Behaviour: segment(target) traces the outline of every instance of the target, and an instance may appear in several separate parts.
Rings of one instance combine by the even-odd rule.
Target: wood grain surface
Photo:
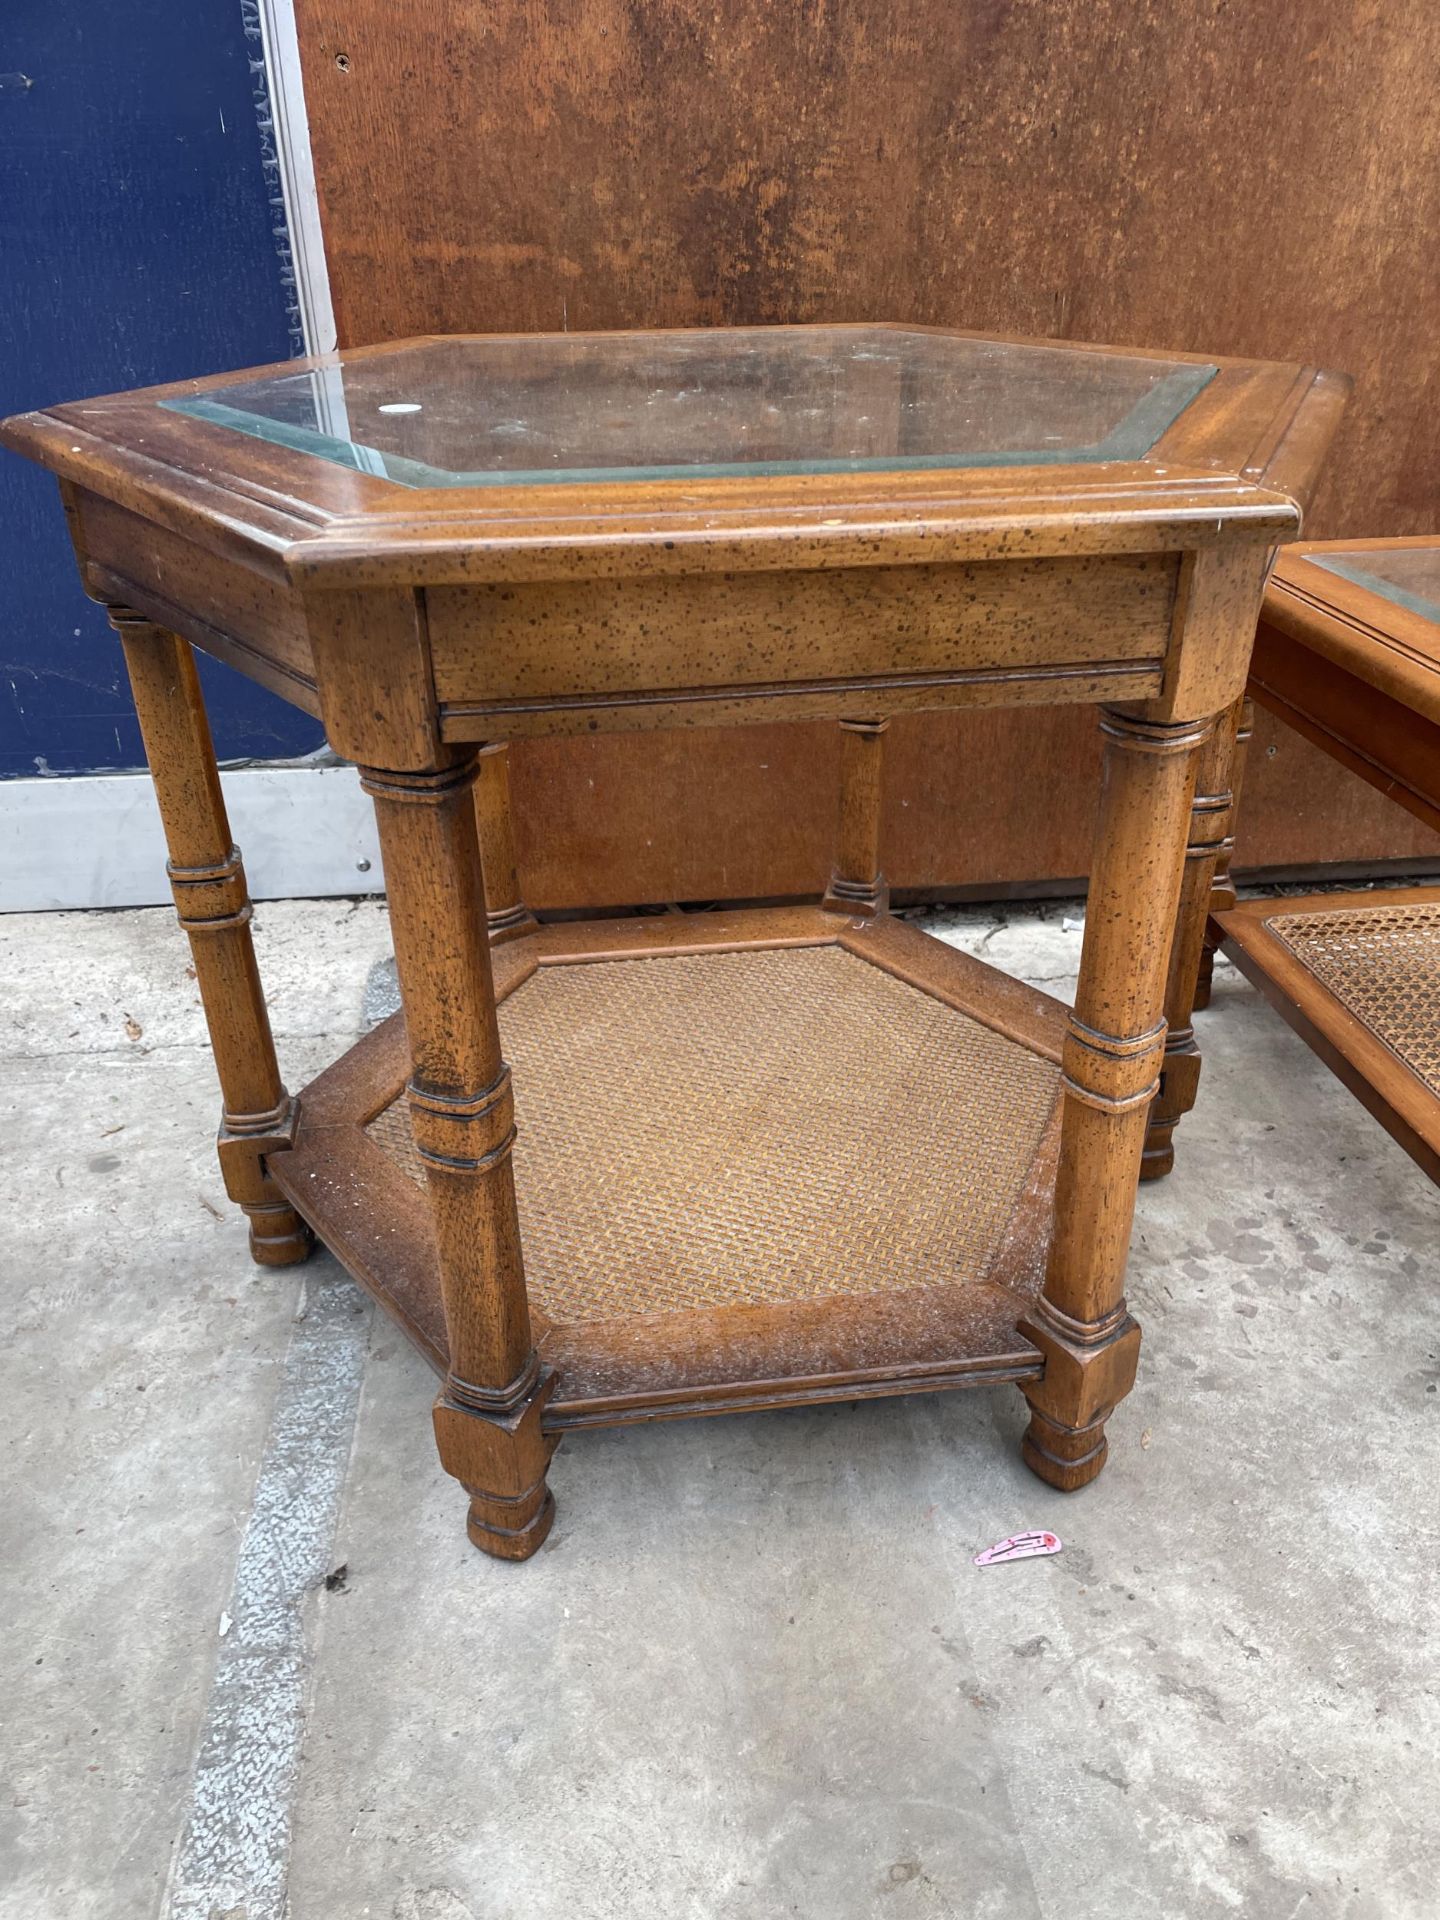
[[[1308,9],[1082,0],[854,0],[776,7],[759,0],[535,3],[296,0],[309,111],[342,344],[430,331],[884,318],[1316,362],[1354,373],[1356,389],[1306,530],[1316,537],[1430,531],[1440,482],[1440,416],[1423,402],[1434,356],[1420,317],[1440,305],[1440,257],[1425,238],[1440,220],[1440,12],[1422,0],[1322,0]],[[513,757],[522,878],[534,906],[788,893],[824,883],[838,754],[830,728],[798,725],[763,742],[749,730],[668,746],[659,738],[517,743]],[[936,889],[1074,878],[1086,870],[1094,731],[1082,714],[995,714],[899,720],[892,741],[886,870],[896,888]],[[1268,720],[1257,744],[1238,857],[1242,867],[1440,855],[1440,843]]]

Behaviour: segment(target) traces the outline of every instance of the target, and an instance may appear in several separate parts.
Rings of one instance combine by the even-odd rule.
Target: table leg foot
[[[252,1262],[265,1267],[281,1267],[304,1262],[314,1249],[314,1236],[305,1222],[291,1209],[283,1205],[246,1207],[249,1224],[249,1248]]]
[[[1076,1491],[1096,1478],[1104,1466],[1108,1453],[1104,1419],[1082,1428],[1070,1428],[1059,1425],[1033,1409],[1030,1421],[1022,1440],[1022,1456],[1029,1469],[1048,1485],[1066,1492]]]
[[[1179,1122],[1190,1109],[1188,1104],[1180,1112],[1172,1110],[1163,1117],[1152,1121],[1147,1129],[1138,1171],[1138,1180],[1142,1183],[1166,1177],[1173,1171],[1176,1159],[1174,1137]],[[1193,1064],[1198,1069],[1200,1062],[1197,1052],[1193,1058]]]
[[[1173,1141],[1174,1126],[1152,1126],[1147,1135],[1142,1155],[1139,1177],[1142,1182],[1151,1181],[1168,1176],[1174,1170],[1175,1156]]]
[[[474,1546],[491,1557],[521,1562],[535,1553],[549,1534],[555,1514],[555,1499],[543,1481],[532,1491],[536,1498],[534,1511],[522,1520],[521,1512],[530,1497],[519,1503],[504,1502],[488,1496],[472,1494],[467,1523],[467,1535]]]
[[[1045,1355],[1046,1368],[1042,1378],[1021,1384],[1032,1415],[1022,1443],[1022,1457],[1033,1472],[1048,1484],[1068,1493],[1087,1484],[1099,1475],[1107,1459],[1106,1422],[1135,1382],[1140,1344],[1140,1328],[1122,1304],[1095,1324],[1072,1321],[1042,1297],[1020,1321],[1020,1329]]]
[[[555,1503],[545,1479],[559,1436],[542,1431],[542,1415],[558,1379],[552,1371],[541,1369],[524,1383],[521,1396],[508,1408],[489,1410],[457,1400],[456,1393],[469,1396],[463,1385],[452,1378],[435,1402],[434,1424],[442,1465],[471,1495],[466,1529],[472,1544],[492,1557],[516,1561],[528,1559],[543,1543],[554,1521]]]
[[[1201,955],[1192,1004],[1195,1010],[1205,1010],[1210,1006],[1212,993],[1214,964],[1216,947],[1207,932]]]
[[[304,1261],[314,1248],[313,1235],[303,1218],[285,1201],[269,1172],[266,1155],[281,1153],[293,1144],[299,1104],[282,1091],[282,1101],[270,1114],[224,1115],[217,1139],[217,1152],[227,1193],[248,1218],[250,1256],[257,1265],[279,1268]]]

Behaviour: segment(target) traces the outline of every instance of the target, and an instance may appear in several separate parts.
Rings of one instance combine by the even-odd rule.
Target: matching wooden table
[[[442,1463],[470,1492],[470,1538],[502,1558],[532,1554],[552,1523],[546,1469],[560,1435],[574,1428],[990,1382],[1016,1382],[1030,1406],[1024,1458],[1052,1486],[1076,1489],[1101,1471],[1107,1418],[1133,1381],[1140,1338],[1122,1289],[1142,1140],[1164,1062],[1166,985],[1178,896],[1211,885],[1215,722],[1241,697],[1265,574],[1276,543],[1293,538],[1348,383],[1313,370],[879,326],[421,340],[59,408],[7,422],[4,439],[58,473],[87,589],[109,607],[128,661],[223,1090],[220,1160],[261,1262],[300,1260],[317,1234],[398,1320],[442,1376],[434,1417]],[[500,742],[525,734],[778,720],[791,715],[838,721],[840,800],[835,869],[822,905],[536,927],[515,890]],[[1098,705],[1106,765],[1077,1001],[1068,1009],[886,916],[878,828],[885,718],[896,710],[1062,702]],[[357,763],[379,819],[403,1009],[297,1097],[281,1083],[252,950],[245,879],[228,827],[191,653],[198,647],[321,717],[334,750]]]
[[[1294,544],[1280,554],[1265,596],[1250,675],[1250,694],[1340,763],[1440,832],[1440,537]],[[1254,899],[1238,905],[1223,876],[1212,900],[1211,937],[1425,1170],[1440,1180],[1440,887],[1416,886]]]

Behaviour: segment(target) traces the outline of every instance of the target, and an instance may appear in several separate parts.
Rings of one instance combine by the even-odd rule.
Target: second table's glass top
[[[1343,553],[1327,554],[1311,553],[1305,557],[1312,563],[1435,623],[1440,624],[1440,540],[1432,545],[1410,548],[1352,549]]]
[[[818,327],[428,340],[324,368],[211,388],[203,395],[158,403],[167,408],[416,488],[1133,461],[1142,457],[1213,377],[1216,367],[1066,347],[1022,344],[882,328]]]

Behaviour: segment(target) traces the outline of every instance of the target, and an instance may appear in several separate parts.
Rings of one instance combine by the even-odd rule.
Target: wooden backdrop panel
[[[697,901],[818,893],[828,877],[838,800],[838,737],[829,725],[807,724],[524,742],[511,749],[518,857],[528,899],[543,906],[612,906],[647,900]],[[922,893],[1073,882],[1088,873],[1098,786],[1100,740],[1092,716],[1080,708],[895,717],[887,737],[885,867],[895,889]],[[1337,846],[1359,849],[1344,859],[1440,858],[1440,840],[1263,711],[1257,718],[1238,853],[1241,868],[1304,866],[1338,859]]]
[[[1321,0],[1309,7],[1239,7],[1216,0],[840,0],[407,0],[296,0],[320,192],[342,342],[435,331],[882,318],[1320,362],[1353,372],[1358,388],[1306,531],[1313,536],[1433,531],[1440,488],[1440,410],[1425,404],[1440,291],[1440,174],[1440,10],[1427,0]],[[794,728],[684,740],[574,741],[516,748],[515,785],[527,889],[542,906],[779,893],[819,886],[828,863],[834,744],[826,729]],[[1095,756],[1084,720],[993,715],[896,723],[889,868],[896,886],[940,888],[1075,877],[1087,866],[1089,822],[1072,798]],[[1280,732],[1253,767],[1241,859],[1252,865],[1440,853],[1435,838]]]

